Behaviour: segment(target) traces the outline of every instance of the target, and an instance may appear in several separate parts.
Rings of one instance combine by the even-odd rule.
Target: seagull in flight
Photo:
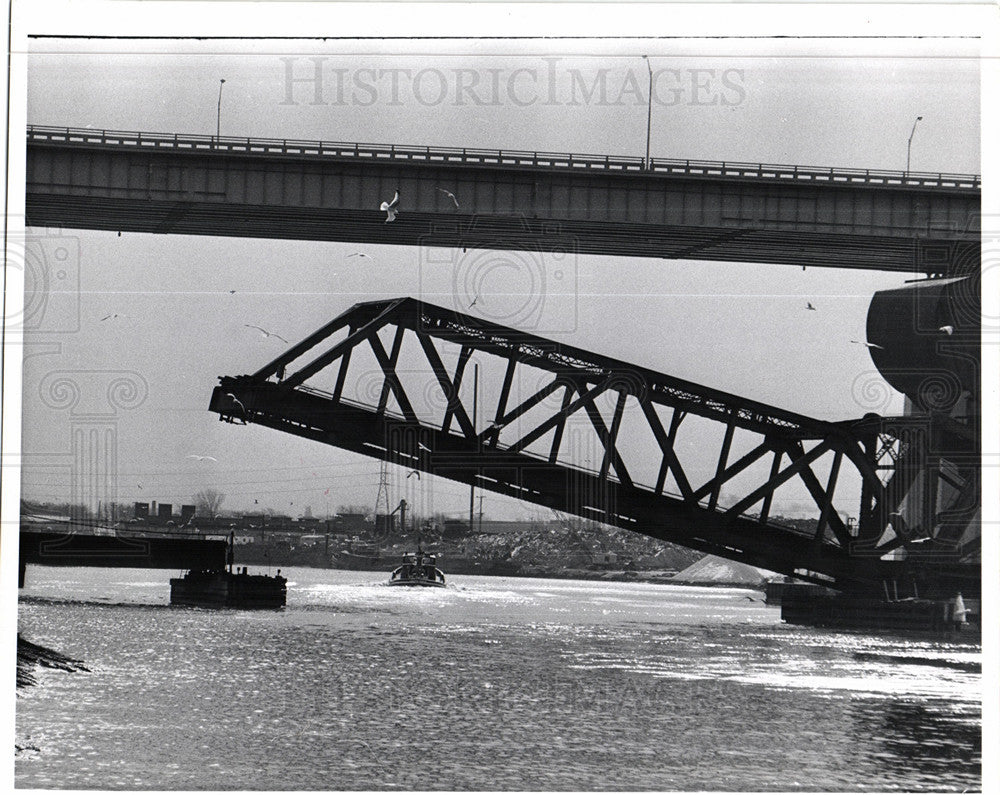
[[[406,477],[408,480],[410,476],[415,475],[417,476],[418,480],[420,480],[420,472],[417,470],[410,470],[407,475]]]
[[[232,402],[240,408],[241,412],[245,415],[246,411],[245,405],[236,397],[234,393],[226,393],[226,397],[230,398]]]
[[[479,295],[477,294],[474,298],[472,302],[470,303],[469,308],[470,309],[476,305],[479,299]]]
[[[244,324],[245,327],[252,328],[260,331],[265,338],[275,337],[277,339],[287,344],[288,341],[284,338],[272,332],[270,332],[256,325]]]
[[[941,331],[950,336],[954,333],[954,326],[950,325],[944,325],[937,330]]]
[[[455,205],[456,209],[460,208],[459,203],[455,195],[451,192],[442,188],[435,188],[440,192],[446,195]]]
[[[418,448],[422,450],[427,452],[431,452],[431,449],[422,443],[418,441]]]
[[[851,340],[851,343],[856,344],[862,345],[869,348],[875,348],[885,350],[884,346],[868,342],[855,340]]]
[[[817,311],[816,307],[815,307],[810,303],[812,302],[807,302],[807,307],[806,305],[807,310],[813,311]]]
[[[372,260],[371,256],[363,252],[354,252],[347,255],[347,258],[355,257],[359,257],[359,258]]]
[[[117,313],[113,313],[105,316],[106,317],[101,318],[100,322],[103,322],[110,319],[118,318],[120,315]]]
[[[395,221],[398,213],[399,194],[398,189],[394,194],[393,200],[390,202],[382,202],[379,209],[387,213],[386,223]]]
[[[186,458],[191,459],[199,461],[210,460],[214,462],[218,462],[216,458],[211,456],[191,454],[186,456]]]

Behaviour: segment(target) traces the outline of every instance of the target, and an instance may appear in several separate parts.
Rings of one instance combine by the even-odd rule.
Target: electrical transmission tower
[[[382,459],[380,466],[378,489],[374,507],[375,537],[378,543],[389,535],[389,524],[391,520],[389,499],[389,480],[388,463]],[[383,525],[379,526],[379,518],[380,512],[383,517]]]

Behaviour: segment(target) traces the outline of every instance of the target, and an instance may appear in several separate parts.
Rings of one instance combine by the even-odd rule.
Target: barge
[[[278,573],[273,576],[269,575],[249,574],[245,566],[235,572],[230,569],[193,570],[186,573],[184,577],[170,579],[171,594],[169,603],[176,605],[218,608],[257,609],[277,609],[285,606],[287,579]]]

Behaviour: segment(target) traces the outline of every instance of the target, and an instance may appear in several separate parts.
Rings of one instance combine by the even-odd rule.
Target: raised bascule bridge
[[[960,420],[933,423],[925,417],[862,417],[834,423],[817,420],[416,300],[402,299],[358,304],[251,375],[220,378],[209,407],[228,422],[258,424],[532,503],[853,592],[881,592],[888,583],[924,594],[978,590],[978,535],[972,527],[978,509],[976,464],[967,457],[975,431]],[[929,480],[928,458],[934,457],[937,494],[947,485],[934,527],[905,525],[898,515],[917,484]],[[774,495],[793,480],[814,500],[818,520],[806,531],[771,516]],[[858,521],[846,524],[834,504],[852,503]],[[710,450],[715,463],[707,479],[693,476]],[[482,368],[477,390],[470,389],[469,361]],[[898,549],[906,549],[904,560],[885,559]]]
[[[867,320],[872,361],[890,384],[907,396],[906,416],[817,420],[407,298],[357,305],[253,375],[222,378],[210,408],[232,423],[258,423],[510,496],[851,591],[888,591],[888,582],[908,593],[979,593],[981,178],[972,175],[496,150],[307,141],[30,126],[27,132],[26,206],[28,226],[355,242],[459,250],[466,248],[696,260],[878,270],[912,274],[920,281],[874,295]],[[792,484],[815,503],[815,526],[806,531],[781,524],[772,507]],[[480,417],[469,393],[469,360],[483,368]],[[399,191],[401,212],[392,224],[378,207]],[[426,266],[457,268],[457,253]],[[716,466],[702,470],[708,449]]]

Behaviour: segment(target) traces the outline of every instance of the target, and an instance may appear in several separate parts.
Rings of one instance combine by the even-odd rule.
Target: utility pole
[[[478,523],[478,532],[482,533],[483,507],[484,494],[480,494],[478,497],[479,502]]]

